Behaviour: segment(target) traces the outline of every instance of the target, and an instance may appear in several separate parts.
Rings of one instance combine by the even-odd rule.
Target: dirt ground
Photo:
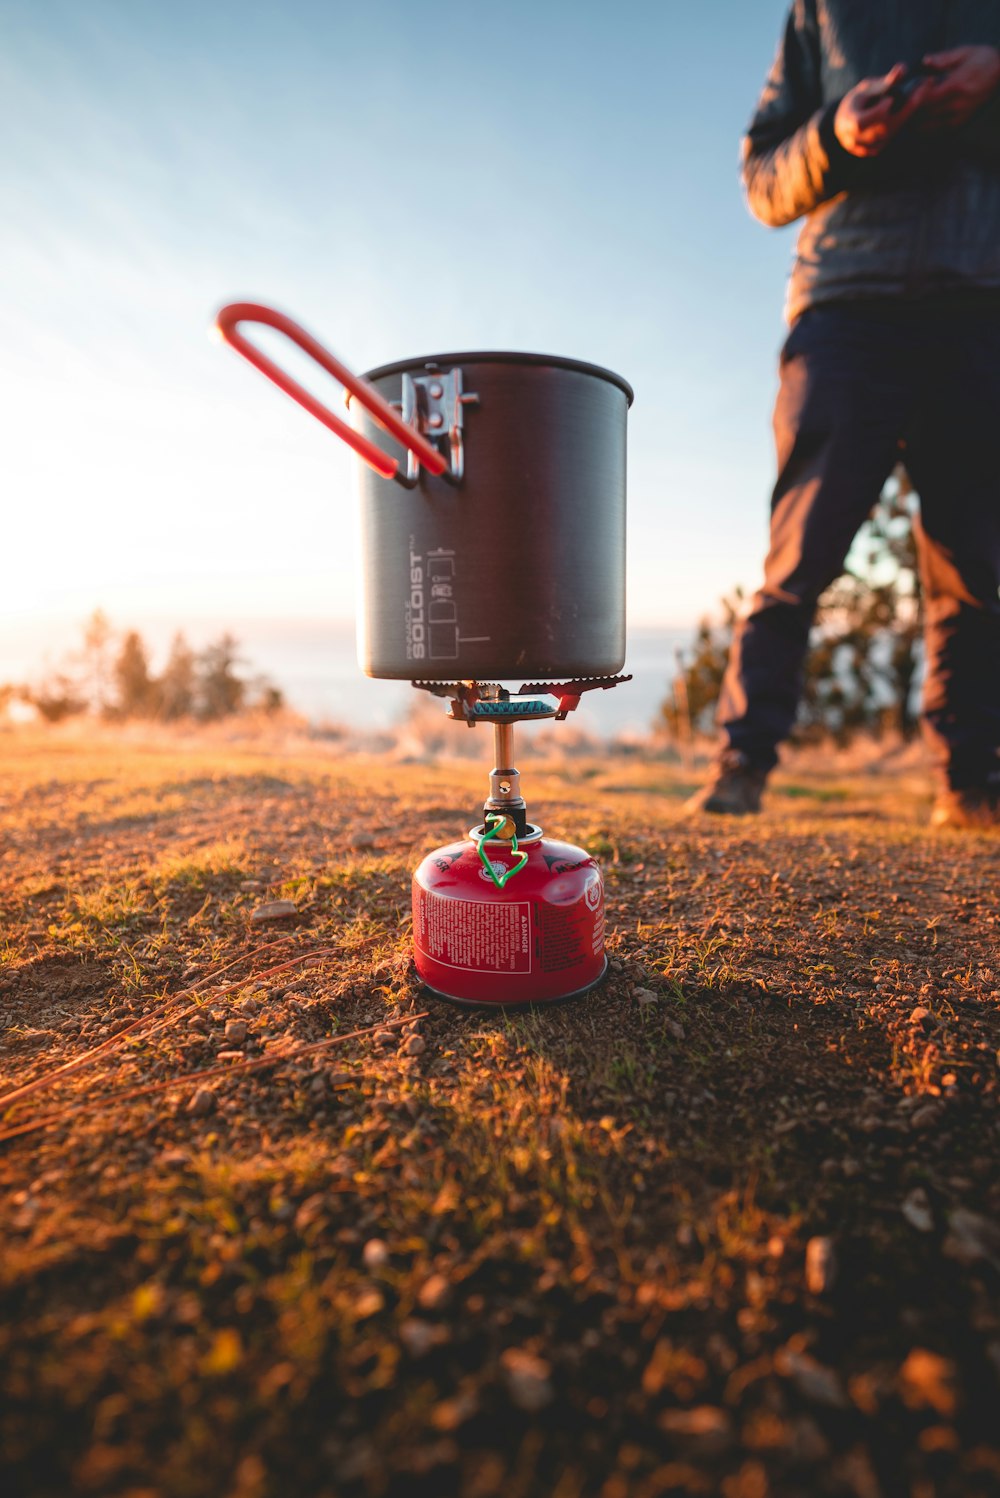
[[[0,1483],[10,1496],[117,1495],[133,1498],[411,1498],[651,1498],[670,1493],[933,1498],[1000,1493],[1000,1184],[997,1101],[1000,1036],[1000,838],[926,831],[928,780],[905,756],[854,768],[821,759],[783,769],[761,819],[685,820],[680,809],[698,774],[641,749],[610,755],[536,753],[520,761],[533,820],[601,857],[607,883],[610,977],[584,1000],[516,1015],[458,1011],[422,991],[410,963],[409,874],[424,852],[463,833],[482,798],[491,749],[459,762],[364,758],[342,744],[24,731],[0,733]],[[294,915],[255,925],[253,911],[270,899],[293,901]],[[52,1079],[52,1070],[97,1051],[90,1065]]]

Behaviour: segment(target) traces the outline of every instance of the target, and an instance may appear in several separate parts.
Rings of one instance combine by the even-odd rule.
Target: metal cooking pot
[[[359,455],[362,597],[358,628],[359,664],[370,677],[430,681],[475,681],[596,677],[618,673],[625,657],[626,417],[634,393],[624,379],[599,366],[557,357],[499,352],[443,354],[388,364],[357,378],[301,328],[271,308],[237,303],[219,313],[218,327],[233,346],[352,447]],[[258,321],[281,330],[345,386],[353,426],[345,424],[243,337],[237,324]]]

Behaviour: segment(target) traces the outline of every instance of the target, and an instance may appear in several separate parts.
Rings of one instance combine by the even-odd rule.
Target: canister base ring
[[[433,996],[461,1008],[480,1011],[499,1011],[503,1012],[520,1011],[566,1003],[584,996],[604,981],[608,972],[608,961],[606,957],[601,973],[589,983],[567,994],[541,999],[534,999],[517,1002],[504,1003],[499,1001],[479,1001],[456,997],[435,988],[425,981],[421,980],[423,988]]]

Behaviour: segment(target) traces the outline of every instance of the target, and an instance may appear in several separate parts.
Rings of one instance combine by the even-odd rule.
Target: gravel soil
[[[456,1010],[422,991],[410,964],[409,873],[425,852],[462,834],[483,797],[490,744],[476,761],[398,764],[300,740],[255,742],[23,731],[0,734],[0,1484],[10,1496],[118,1495],[130,1498],[412,1498],[651,1498],[671,1493],[932,1498],[1000,1493],[1000,1185],[997,1095],[1000,1036],[1000,839],[989,833],[929,833],[927,777],[890,757],[861,770],[820,758],[781,771],[760,819],[688,819],[680,807],[699,776],[648,751],[521,758],[532,818],[600,857],[607,881],[609,978],[584,999],[517,1015]]]

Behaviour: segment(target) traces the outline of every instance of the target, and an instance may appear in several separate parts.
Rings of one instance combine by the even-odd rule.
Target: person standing
[[[802,219],[785,307],[790,330],[782,351],[774,427],[778,467],[763,583],[734,636],[717,715],[724,743],[709,782],[687,803],[690,810],[753,814],[795,718],[817,599],[842,570],[851,542],[901,458],[921,501],[915,528],[926,617],[922,725],[938,780],[932,823],[939,826],[1000,826],[1000,78],[1000,0],[794,0],[774,62],[743,144],[743,180],[751,212],[772,228]]]

